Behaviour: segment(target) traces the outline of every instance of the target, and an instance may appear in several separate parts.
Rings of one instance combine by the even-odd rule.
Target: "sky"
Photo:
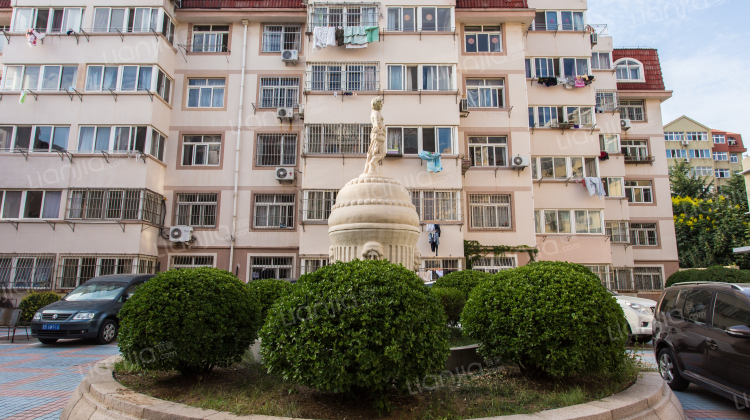
[[[613,37],[614,47],[649,47],[658,49],[666,89],[673,91],[673,97],[662,104],[663,120],[665,124],[685,115],[713,129],[724,130],[741,134],[746,148],[750,143],[750,77],[745,81],[744,72],[750,70],[750,27],[747,23],[747,18],[750,13],[750,0],[588,0],[588,11],[587,20],[589,24],[608,24],[609,34]]]

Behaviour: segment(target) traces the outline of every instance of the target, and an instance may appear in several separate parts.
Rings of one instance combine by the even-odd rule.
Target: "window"
[[[419,86],[418,74],[419,66],[389,65],[388,68],[388,90],[411,91],[417,91]]]
[[[187,107],[196,108],[221,108],[224,106],[225,78],[217,78],[215,79],[188,79],[188,94]]]
[[[649,159],[648,149],[646,140],[621,140],[621,151],[625,156],[625,161],[641,161]]]
[[[560,21],[562,25],[561,29],[564,31],[584,31],[584,12],[566,11],[560,11]]]
[[[730,173],[729,169],[715,169],[715,177],[718,178],[728,178],[730,177]]]
[[[218,203],[218,193],[177,193],[175,201],[175,211],[174,220],[176,225],[190,226],[200,228],[212,228],[216,227],[216,222]]]
[[[61,191],[29,190],[25,191],[15,190],[0,190],[0,213],[3,219],[58,219],[61,199]]]
[[[171,45],[174,45],[175,23],[166,12],[163,14],[162,31],[161,31]]]
[[[558,66],[555,66],[555,61],[551,58],[534,58],[535,77],[555,77],[556,72],[555,69]]]
[[[628,221],[605,221],[605,234],[610,237],[610,242],[615,243],[630,243],[629,234],[629,225]]]
[[[617,93],[616,91],[601,91],[597,90],[596,95],[596,102],[597,112],[603,113],[604,112],[613,112],[618,108]]]
[[[561,112],[558,118],[558,107],[537,107],[538,125],[540,127],[551,127],[555,126],[562,121],[562,114]]]
[[[292,166],[296,165],[297,145],[297,134],[267,133],[269,134],[258,134],[256,142],[256,166]]]
[[[92,278],[97,276],[113,274],[155,274],[157,257],[137,254],[60,254],[59,287],[65,289],[72,289]]]
[[[707,167],[700,166],[696,167],[691,167],[688,175],[691,177],[704,176],[711,176],[713,173],[713,168],[711,167]]]
[[[78,152],[97,152],[104,151],[113,153],[146,152],[146,143],[148,127],[144,126],[130,127],[116,126],[112,127],[96,126],[81,126],[79,129]],[[154,144],[152,139],[152,155],[161,160],[161,156],[154,153],[153,148]],[[156,131],[152,129],[152,132],[156,133]]]
[[[624,100],[619,101],[620,117],[622,119],[628,119],[632,121],[645,121],[645,114],[644,101],[640,100],[632,100],[628,101]]]
[[[625,193],[629,202],[634,203],[653,203],[652,186],[652,181],[625,181]]]
[[[129,17],[129,27],[132,32],[154,32],[158,30],[158,25],[159,9],[155,8],[143,8],[139,7],[134,9],[131,17]]]
[[[687,132],[683,134],[685,134],[685,138],[686,140],[695,141],[708,141],[708,134],[704,132]]]
[[[300,275],[312,273],[323,267],[330,265],[327,257],[325,258],[300,258]]]
[[[221,146],[221,135],[187,135],[183,137],[183,149],[182,166],[218,166],[220,162]]]
[[[161,224],[163,215],[162,204],[164,200],[163,196],[146,189],[70,189],[68,197],[68,208],[66,219],[97,220],[140,220],[154,224]]]
[[[129,9],[119,8],[97,7],[94,12],[94,21],[93,32],[120,32],[118,33],[126,32],[127,20]]]
[[[318,5],[312,10],[310,28],[323,26],[330,27],[332,26],[337,27],[377,26],[378,14],[378,4],[357,5],[349,4],[331,4],[328,6]]]
[[[459,199],[460,191],[432,190],[410,190],[413,205],[415,205],[420,221],[431,222],[457,221],[461,221],[460,212]]]
[[[728,137],[727,140],[728,145],[731,146],[737,146],[737,140],[733,137]]]
[[[502,48],[501,27],[498,25],[486,25],[468,26],[468,25],[464,27],[465,35],[465,52],[502,52]]]
[[[717,293],[714,305],[714,313],[712,319],[712,327],[725,331],[732,327],[741,325],[746,326],[750,325],[750,306],[740,298],[726,293]]]
[[[335,203],[338,190],[306,190],[304,193],[304,201],[303,210],[304,220],[310,220],[323,221],[327,220],[330,215],[332,208]]]
[[[88,66],[85,90],[87,91],[118,90],[118,80],[119,66]]]
[[[450,127],[422,127],[421,131],[422,133],[422,150],[435,153],[448,154],[453,154],[453,129]]]
[[[571,233],[571,218],[570,220],[571,212],[568,210],[537,210],[535,214],[535,218],[541,217],[538,222],[538,233]]]
[[[730,162],[731,163],[739,163],[739,155],[737,154],[729,154]]]
[[[589,126],[593,125],[593,110],[591,107],[563,106],[557,107],[541,106],[536,108],[537,127],[556,127],[562,123],[580,126]]]
[[[693,290],[688,292],[685,301],[683,313],[686,321],[702,325],[706,323],[706,316],[713,296],[713,292],[709,290]]]
[[[379,86],[379,82],[378,78],[379,74],[377,63],[310,63],[308,69],[308,88],[313,91],[377,91]]]
[[[422,77],[422,90],[443,91],[448,91],[453,89],[453,66],[451,65],[446,66],[434,65],[421,65],[422,71],[421,73]]]
[[[260,108],[276,108],[281,107],[296,108],[298,104],[300,78],[273,77],[261,77],[260,81],[261,83]]]
[[[256,256],[252,256],[250,259],[250,281],[262,279],[288,279],[292,278],[293,257],[267,256],[262,257]]]
[[[170,267],[172,269],[192,268],[207,267],[215,267],[214,262],[214,256],[210,255],[203,255],[199,256],[191,255],[172,255]]]
[[[433,279],[439,278],[435,272],[435,271],[439,270],[443,270],[443,275],[448,274],[452,272],[458,271],[459,267],[459,259],[423,259],[425,271],[434,271]]]
[[[229,25],[193,25],[192,30],[192,52],[228,52]]]
[[[387,24],[386,31],[394,31],[413,32],[416,30],[417,22],[415,11],[418,8],[412,7],[389,7],[387,10]]]
[[[511,220],[511,194],[469,194],[469,207],[471,218],[471,227],[477,229],[509,229],[512,227]]]
[[[623,186],[623,182],[624,182],[622,177],[608,177],[602,180],[604,185],[606,195],[610,197],[624,197]]]
[[[482,108],[500,108],[504,107],[504,79],[466,79],[466,89],[469,107]]]
[[[711,159],[711,153],[710,149],[688,149],[690,159],[691,158],[698,158]]]
[[[630,230],[631,244],[635,246],[658,246],[657,235],[657,223],[631,223]]]
[[[712,139],[713,137],[713,142],[716,144],[722,144],[726,143],[725,135],[721,134],[713,134]]]
[[[575,210],[575,231],[579,234],[583,233],[594,234],[601,234],[602,232],[601,210]]]
[[[611,64],[610,53],[600,52],[593,52],[591,62],[591,68],[601,70],[611,70]]]
[[[170,94],[172,83],[172,79],[168,76],[159,68],[157,76],[157,80],[156,93],[163,99],[168,103],[171,103],[171,98]],[[218,93],[219,88],[214,88],[214,95],[221,96],[221,101],[223,104],[223,90],[221,94]],[[215,96],[213,101],[220,102]],[[148,89],[145,84],[144,83],[143,89]],[[143,90],[142,89],[139,83],[139,90]]]
[[[21,289],[25,288],[46,289],[52,289],[52,274],[55,264],[55,254],[0,254],[0,287],[7,289]]]
[[[570,77],[585,76],[589,75],[589,70],[588,59],[584,58],[563,58],[559,60],[561,60],[563,65],[563,75],[566,77]]]
[[[539,173],[540,179],[560,179],[564,180],[568,178],[567,165],[567,157],[538,157]]]
[[[667,148],[666,153],[667,158],[679,158],[686,159],[688,155],[688,151],[684,149],[668,149]]]
[[[262,38],[262,52],[269,53],[281,52],[283,50],[300,50],[301,38],[301,27],[298,25],[287,25],[276,24],[272,25],[265,25]]]
[[[21,150],[32,152],[50,152],[58,150],[67,150],[70,127],[48,126],[0,126],[0,150],[4,151]]]
[[[502,271],[512,269],[516,267],[516,261],[514,257],[494,256],[492,257],[487,257],[479,258],[472,266],[472,270],[483,271],[483,272],[493,274]]]
[[[643,68],[641,63],[632,59],[620,59],[615,64],[617,81],[643,82]]]
[[[85,89],[87,91],[150,91],[152,87],[152,76],[153,66],[132,66],[128,65],[120,66],[107,66],[95,65],[88,67]],[[159,70],[160,76],[164,74]]]
[[[584,21],[584,12],[580,11],[537,11],[535,18],[532,24],[531,30],[544,31],[546,30],[551,31],[563,30],[564,31],[584,31],[585,26]]]
[[[151,144],[150,151],[150,155],[154,157],[160,161],[164,161],[164,150],[166,137],[154,129],[152,129]]]
[[[370,141],[371,124],[306,124],[305,153],[314,154],[366,154],[369,147]],[[416,150],[416,143],[414,143],[414,154],[419,153]],[[388,128],[389,132],[393,128]]]
[[[679,141],[683,140],[684,134],[683,132],[664,132],[664,137],[666,141]]]
[[[612,153],[617,153],[621,152],[620,144],[619,139],[619,135],[603,134],[599,135],[600,141],[600,150],[605,152]]]
[[[469,148],[469,152],[472,166],[507,166],[507,137],[503,136],[490,136],[486,137],[473,136],[468,138]]]
[[[14,21],[12,27],[12,31],[23,32],[30,28],[34,28],[40,32],[48,32],[57,33],[66,32],[70,30],[77,32],[81,30],[85,9],[75,7],[73,8],[15,8],[15,12]]]
[[[453,31],[452,23],[451,8],[433,7],[424,7],[420,7],[421,13],[420,15],[421,31]]]
[[[405,154],[418,154],[419,150],[419,127],[387,127],[387,140],[386,145],[387,149],[387,153],[396,155]]]
[[[78,66],[46,65],[42,66],[6,66],[3,89],[7,91],[18,91],[27,89],[33,91],[53,91],[68,90],[75,87],[77,78]]]
[[[716,161],[728,161],[728,152],[713,152],[713,160]]]
[[[267,228],[294,229],[295,203],[295,194],[255,194],[253,225],[254,228]]]
[[[531,58],[525,58],[525,74],[527,79],[533,78],[532,77]]]

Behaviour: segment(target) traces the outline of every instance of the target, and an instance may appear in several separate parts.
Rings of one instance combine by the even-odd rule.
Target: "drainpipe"
[[[232,222],[231,237],[229,261],[228,271],[233,272],[233,256],[235,241],[237,212],[238,190],[238,183],[240,163],[241,128],[243,121],[243,106],[245,79],[246,57],[247,36],[249,20],[241,20],[244,27],[242,57],[240,94],[239,99],[238,122],[235,155],[234,185],[233,194],[233,207]]]

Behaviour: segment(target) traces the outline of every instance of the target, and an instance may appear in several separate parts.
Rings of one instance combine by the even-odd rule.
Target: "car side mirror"
[[[727,334],[734,337],[750,339],[750,327],[743,325],[739,325],[730,327],[726,330]]]

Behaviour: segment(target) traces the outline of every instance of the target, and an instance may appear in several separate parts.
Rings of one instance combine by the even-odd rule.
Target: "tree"
[[[689,162],[680,159],[675,165],[669,168],[669,176],[673,197],[688,197],[698,199],[704,199],[709,197],[713,181],[708,182],[708,176],[700,176],[691,171],[692,168]]]
[[[738,205],[742,208],[744,212],[748,212],[748,196],[744,176],[738,173],[734,173],[729,179],[726,185],[721,186],[719,190],[720,194],[726,198],[730,203],[732,205]]]

